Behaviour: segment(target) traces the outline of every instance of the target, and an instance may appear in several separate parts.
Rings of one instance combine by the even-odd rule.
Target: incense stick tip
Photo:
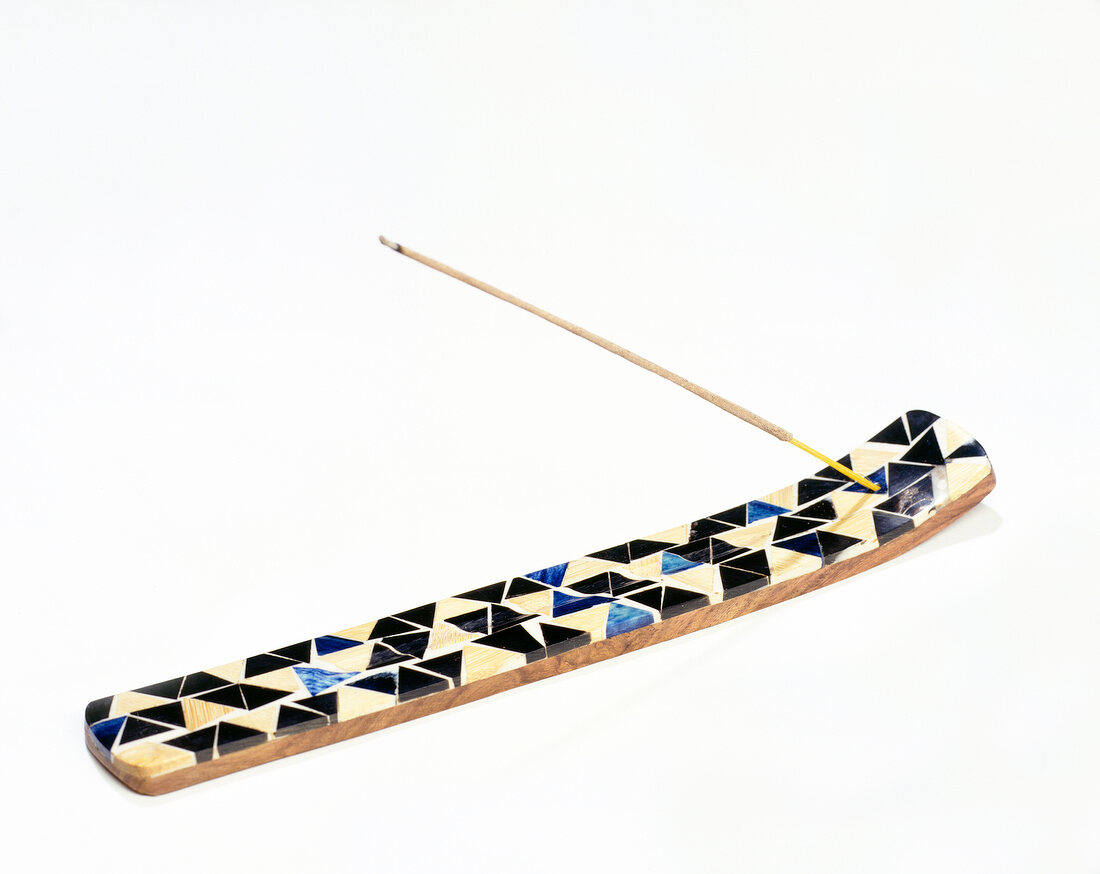
[[[380,243],[400,253],[401,252],[401,248],[400,244],[395,243],[380,235],[379,238]]]

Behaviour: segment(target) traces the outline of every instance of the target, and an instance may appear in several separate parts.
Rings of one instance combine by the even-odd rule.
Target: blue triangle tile
[[[773,544],[773,546],[778,547],[821,558],[822,554],[821,546],[818,540],[816,531]]]
[[[666,575],[678,573],[701,565],[701,562],[695,562],[674,554],[666,552],[662,554],[662,566],[661,571],[662,575]]]
[[[853,483],[844,490],[848,492],[856,492],[870,494],[877,494],[884,493],[887,489],[887,480],[885,468],[881,468],[866,476],[870,481],[879,486],[882,492],[875,492],[857,483]]]
[[[526,578],[551,586],[556,587],[560,586],[567,570],[568,563],[563,563],[525,574]]]
[[[553,614],[555,618],[571,614],[601,604],[611,602],[611,598],[600,596],[572,596],[560,591],[553,591]]]
[[[351,640],[331,635],[327,635],[315,639],[315,646],[317,655],[322,656],[343,650],[349,648],[361,645],[360,641]]]
[[[648,611],[622,603],[613,603],[610,607],[606,624],[606,637],[611,637],[649,625],[654,622],[653,614]]]
[[[125,715],[111,719],[102,721],[91,726],[91,731],[101,745],[109,751],[119,733],[126,718]]]
[[[294,670],[311,695],[316,695],[333,686],[358,676],[358,673],[347,673],[327,671],[318,668],[304,667],[295,667]]]
[[[747,507],[747,521],[750,525],[758,521],[774,516],[780,515],[790,510],[767,502],[754,500],[750,502]]]

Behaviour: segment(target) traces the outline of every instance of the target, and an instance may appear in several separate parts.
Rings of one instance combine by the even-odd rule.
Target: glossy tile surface
[[[91,702],[85,714],[91,734],[105,756],[151,777],[246,750],[280,737],[363,716],[505,672],[779,583],[872,550],[921,524],[940,508],[971,489],[991,471],[983,448],[960,428],[925,411],[910,411],[887,426],[841,461],[884,487],[875,494],[827,468],[784,489],[663,532],[595,551],[585,556],[349,628]]]

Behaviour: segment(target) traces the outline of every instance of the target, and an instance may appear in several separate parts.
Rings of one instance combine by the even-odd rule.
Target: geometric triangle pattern
[[[863,554],[917,528],[935,512],[978,484],[991,470],[984,449],[961,429],[924,410],[905,412],[840,461],[883,487],[872,493],[828,467],[764,498],[745,502],[658,534],[599,549],[586,555],[349,628],[272,649],[226,665],[192,673],[91,702],[85,713],[88,735],[101,755],[151,777],[233,755],[263,744],[392,708],[547,659],[568,658],[571,651],[643,629]]]

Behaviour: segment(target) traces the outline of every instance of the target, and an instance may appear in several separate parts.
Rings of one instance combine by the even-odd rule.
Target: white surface
[[[42,870],[468,871],[1093,872],[1100,870],[1100,588],[1096,575],[1097,281],[1100,276],[1100,3],[975,1],[927,4],[760,2],[729,4],[5,4],[0,32],[0,549],[6,682],[2,704],[5,857]],[[584,324],[768,416],[825,451],[842,452],[912,406],[952,417],[988,447],[1001,483],[983,507],[903,559],[823,591],[701,634],[414,723],[154,800],[130,794],[83,750],[80,713],[87,700],[375,617],[719,510],[804,476],[814,463],[660,380],[380,247],[381,232]]]

